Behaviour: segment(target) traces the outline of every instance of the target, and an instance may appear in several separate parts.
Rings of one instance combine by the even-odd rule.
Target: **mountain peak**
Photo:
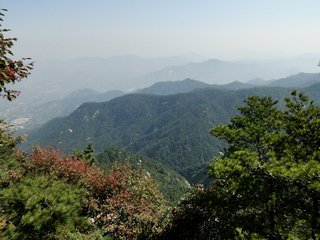
[[[143,90],[138,91],[138,93],[146,94],[163,95],[169,95],[173,94],[190,92],[198,88],[203,88],[210,87],[210,85],[197,80],[192,79],[190,78],[186,78],[186,79],[178,81],[166,81],[158,82],[154,84],[147,88],[141,89]]]

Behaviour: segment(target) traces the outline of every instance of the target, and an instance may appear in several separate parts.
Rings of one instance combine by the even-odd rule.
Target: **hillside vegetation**
[[[134,170],[125,164],[114,164],[104,171],[91,164],[85,159],[80,159],[74,155],[63,156],[59,150],[51,148],[36,148],[30,156],[19,151],[15,146],[18,139],[13,138],[2,125],[0,132],[1,136],[0,181],[0,239],[7,239],[135,239],[139,236],[149,237],[159,232],[165,222],[168,209],[168,205],[153,179],[147,174],[141,170]]]
[[[128,165],[133,169],[141,171],[150,176],[158,183],[158,187],[161,192],[169,202],[173,203],[178,201],[191,187],[187,180],[180,175],[169,167],[164,164],[154,160],[141,155],[136,155],[124,149],[116,148],[111,148],[105,150],[101,153],[97,155],[97,161],[100,167],[104,169],[108,169],[115,164],[120,163]]]
[[[206,165],[225,145],[215,138],[210,137],[209,129],[221,123],[227,123],[231,117],[237,113],[236,106],[241,104],[246,97],[255,94],[273,96],[278,99],[288,93],[288,89],[274,88],[257,88],[234,91],[228,90],[206,89],[184,94],[161,96],[130,94],[104,103],[88,103],[84,104],[67,117],[55,119],[29,134],[28,139],[25,146],[30,148],[34,145],[51,145],[59,148],[66,152],[70,152],[75,148],[85,148],[88,143],[92,142],[98,153],[109,147],[116,146],[124,147],[136,153],[141,153],[153,159],[161,162],[169,166],[192,182],[206,181]]]

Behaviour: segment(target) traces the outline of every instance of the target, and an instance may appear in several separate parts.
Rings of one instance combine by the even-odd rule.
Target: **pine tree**
[[[242,206],[237,210],[245,213],[254,212],[262,217],[261,222],[256,224],[255,229],[247,229],[251,231],[255,231],[270,239],[288,238],[288,236],[295,236],[299,238],[306,238],[318,239],[320,232],[320,218],[319,214],[320,186],[320,107],[315,105],[304,94],[293,91],[290,98],[285,99],[285,110],[280,110],[274,106],[278,103],[267,97],[251,97],[246,101],[246,105],[239,108],[241,115],[233,118],[229,125],[222,125],[212,130],[212,134],[219,138],[227,141],[230,145],[224,156],[217,158],[210,166],[210,173],[227,196],[233,194],[235,199],[243,198]]]
[[[75,149],[73,150],[71,155],[80,159],[85,160],[88,164],[89,162],[90,166],[98,164],[97,163],[97,162],[94,148],[92,143],[89,143],[86,148],[87,149],[82,150],[78,149]]]

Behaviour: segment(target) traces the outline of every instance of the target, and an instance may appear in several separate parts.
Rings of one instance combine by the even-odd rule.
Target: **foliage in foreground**
[[[49,237],[55,234],[60,235],[66,229],[71,232],[75,232],[77,226],[81,225],[86,220],[80,217],[81,206],[81,202],[84,197],[85,191],[79,188],[75,188],[69,184],[43,176],[28,176],[15,184],[11,184],[6,188],[1,191],[0,197],[2,201],[1,207],[4,215],[9,219],[9,225],[5,236],[11,236],[16,239],[22,239],[27,237],[29,239],[41,239],[43,235]]]
[[[320,107],[315,105],[305,96],[294,91],[290,98],[285,99],[286,107],[283,111],[274,106],[277,102],[268,97],[249,97],[246,101],[244,106],[239,107],[240,115],[232,118],[230,125],[221,125],[212,130],[212,134],[228,142],[229,148],[212,162],[209,167],[209,173],[213,178],[213,184],[209,189],[198,191],[182,202],[176,213],[172,222],[163,235],[161,239],[320,239],[320,233],[320,121]]]
[[[0,129],[4,147],[12,150],[3,153],[4,159],[0,159],[0,237],[5,239],[103,239],[109,237],[113,239],[134,239],[141,238],[146,239],[160,231],[167,210],[165,200],[153,181],[149,176],[131,168],[125,164],[114,165],[105,172],[86,161],[73,156],[63,156],[57,149],[49,148],[35,148],[31,156],[20,153],[14,146],[15,139],[7,132]]]

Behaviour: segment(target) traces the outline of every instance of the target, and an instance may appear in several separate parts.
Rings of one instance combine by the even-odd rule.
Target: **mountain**
[[[69,114],[83,103],[88,102],[102,102],[110,100],[110,99],[124,95],[125,93],[119,90],[108,91],[104,93],[101,93],[91,89],[80,89],[82,90],[75,91],[63,98],[43,103],[24,104],[6,103],[13,106],[11,107],[0,106],[0,110],[2,110],[2,115],[8,122],[16,127],[16,129],[31,129],[42,124],[51,119],[57,117],[65,116]],[[143,94],[166,95],[191,92],[196,89],[207,88],[226,89],[230,89],[234,90],[254,87],[251,85],[239,82],[234,82],[222,85],[211,85],[196,80],[188,79],[180,81],[164,82],[160,82],[146,88],[136,91],[136,93]]]
[[[13,105],[15,102],[7,104],[11,104],[16,107],[12,107],[6,108],[0,107],[2,110],[2,117],[4,117],[17,129],[30,129],[41,125],[51,119],[56,117],[65,116],[69,114],[83,103],[86,102],[102,102],[110,100],[110,99],[124,95],[124,92],[117,90],[110,91],[103,93],[98,92],[90,89],[82,89],[74,92],[61,99],[38,104],[37,103],[25,105],[26,104]]]
[[[223,89],[234,90],[245,89],[252,88],[256,86],[248,83],[245,83],[237,81],[235,81],[233,82],[221,85],[211,85],[215,88],[220,89],[218,88]]]
[[[304,88],[303,89],[304,92],[308,94],[307,95],[317,104],[320,105],[320,82],[315,84],[314,84]]]
[[[191,63],[181,65],[171,66],[165,68],[151,73],[146,77],[146,81],[150,84],[165,80],[168,81],[174,81],[187,78],[195,79],[210,84],[223,84],[235,81],[245,82],[251,79],[261,78],[264,79],[276,79],[303,71],[317,71],[315,64],[318,60],[315,61],[315,56],[309,56],[311,57],[285,59],[263,60],[224,61],[216,59],[209,59],[203,62]]]
[[[39,102],[44,96],[46,100],[55,100],[64,97],[74,91],[89,88],[98,91],[103,92],[115,89],[126,91],[145,86],[144,77],[151,72],[173,65],[185,64],[195,59],[193,58],[181,56],[173,57],[147,58],[131,55],[126,55],[122,56],[115,56],[107,58],[103,58],[85,57],[68,60],[53,60],[35,61],[35,66],[29,78],[19,84],[19,90],[23,91],[20,99],[35,97]]]
[[[143,94],[164,95],[169,95],[183,93],[187,93],[193,91],[197,89],[212,88],[217,89],[221,89],[236,90],[240,89],[251,88],[255,86],[250,84],[244,83],[238,81],[230,82],[232,83],[217,85],[219,84],[208,84],[200,81],[187,78],[181,81],[170,81],[160,82],[156,83],[149,87],[136,91],[135,93]]]
[[[175,81],[190,78],[204,82],[194,84],[188,83],[168,87],[159,85],[144,89],[142,93],[163,95],[181,93],[204,87],[208,84],[212,88],[238,89],[261,85],[269,85],[268,81],[248,81],[245,86],[242,82],[257,78],[270,79],[275,79],[302,71],[318,71],[313,63],[317,57],[315,55],[296,58],[263,61],[251,60],[246,60],[230,62],[214,59],[198,62],[201,58],[192,56],[185,56],[157,58],[145,58],[132,55],[126,55],[107,58],[80,58],[62,61],[58,60],[35,61],[35,67],[30,77],[20,83],[16,90],[21,90],[21,94],[13,103],[0,99],[0,117],[21,127],[26,127],[30,128],[47,120],[51,117],[60,116],[69,112],[64,110],[54,109],[43,119],[41,113],[39,119],[30,116],[35,109],[46,109],[45,105],[50,102],[66,98],[72,92],[88,88],[101,92],[116,89],[130,91],[152,85],[160,81]],[[288,86],[285,84],[274,84],[269,86]]]
[[[267,83],[269,82],[261,78],[255,78],[253,79],[252,79],[248,81],[245,82],[248,84],[254,85],[257,86],[261,86],[269,84]]]
[[[147,82],[152,83],[158,82],[164,79],[167,81],[174,81],[180,79],[190,78],[199,80],[207,83],[214,84],[220,83],[221,84],[226,83],[237,80],[246,80],[250,78],[248,72],[249,65],[240,63],[236,63],[223,61],[215,59],[210,59],[203,62],[197,63],[189,63],[184,65],[176,66],[171,66],[158,71],[152,73],[147,76]],[[252,76],[253,78],[258,76]]]
[[[143,94],[165,95],[169,95],[173,94],[184,93],[190,92],[196,89],[203,88],[209,88],[212,86],[209,84],[203,83],[203,82],[187,78],[187,79],[180,81],[170,81],[160,82],[156,83],[151,86],[137,91],[136,93]]]
[[[110,146],[120,146],[145,155],[168,165],[191,182],[205,181],[207,163],[224,145],[208,133],[210,129],[218,124],[228,122],[231,116],[236,114],[236,106],[242,104],[244,99],[250,95],[260,95],[273,96],[278,99],[288,94],[288,90],[279,88],[256,88],[254,89],[245,89],[236,91],[216,89],[201,89],[189,93],[161,96],[138,94],[130,94],[102,103],[85,103],[67,117],[53,119],[40,128],[31,132],[24,147],[30,149],[34,144],[51,145],[58,147],[67,152],[75,148],[85,148],[89,142],[93,142],[96,150],[100,152]]]
[[[167,200],[171,202],[177,202],[183,194],[187,192],[189,188],[189,183],[180,175],[169,167],[164,164],[154,160],[142,155],[137,155],[127,150],[118,148],[110,148],[105,150],[101,153],[97,155],[97,160],[100,167],[107,169],[113,164],[122,163],[128,164],[134,169],[138,169],[144,171],[154,179],[155,179],[159,186],[160,191],[163,193]]]
[[[319,68],[315,66],[318,62],[318,56],[316,55],[282,59],[272,59],[267,61],[257,60],[225,61],[214,59],[208,59],[204,61],[202,57],[188,56],[160,57],[149,58],[132,55],[125,55],[105,58],[91,57],[85,57],[67,60],[40,60],[34,59],[35,66],[29,78],[21,82],[16,88],[22,92],[17,101],[27,103],[39,102],[54,100],[64,97],[74,91],[87,88],[102,92],[116,89],[127,91],[145,87],[161,81],[175,81],[188,78],[195,79],[211,84],[223,84],[235,81],[239,81],[243,82],[255,78],[272,79],[276,79],[301,72],[317,72]]]
[[[38,106],[44,105],[49,102],[65,98],[74,91],[78,91],[82,89],[93,89],[94,91],[105,92],[115,89],[129,91],[150,85],[145,80],[145,76],[150,73],[172,65],[186,64],[191,61],[196,61],[200,57],[192,56],[183,56],[167,57],[147,58],[131,55],[126,55],[122,56],[117,56],[106,58],[85,57],[68,60],[39,60],[35,59],[34,68],[30,77],[19,83],[19,86],[14,86],[11,88],[21,91],[20,96],[12,103],[0,98],[0,118],[4,118],[9,122],[14,120],[22,126],[30,122],[28,113]],[[52,113],[50,116],[55,117]]]
[[[301,88],[310,86],[317,83],[320,83],[320,73],[300,73],[298,74],[292,75],[288,77],[275,80],[268,84],[269,86],[273,86],[291,88]]]

